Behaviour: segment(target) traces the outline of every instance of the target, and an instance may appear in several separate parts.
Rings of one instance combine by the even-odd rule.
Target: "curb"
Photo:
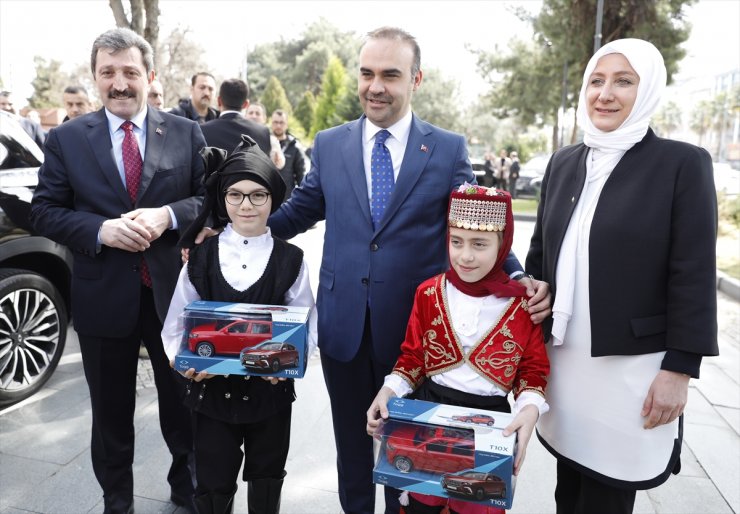
[[[716,284],[717,290],[726,294],[736,301],[740,303],[740,281],[717,269]],[[515,221],[522,221],[535,222],[537,217],[536,214],[518,213],[514,213],[514,217]]]
[[[740,281],[731,277],[725,273],[717,269],[717,289],[731,297],[736,301],[740,301]]]

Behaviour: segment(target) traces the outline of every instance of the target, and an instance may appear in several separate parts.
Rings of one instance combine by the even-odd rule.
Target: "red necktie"
[[[127,120],[121,126],[125,133],[122,148],[123,163],[124,167],[126,187],[133,206],[135,206],[136,200],[141,178],[143,163],[139,149],[137,140],[133,132],[134,125],[131,121]],[[142,283],[148,287],[152,286],[151,277],[145,260],[142,255],[140,270],[141,278]]]

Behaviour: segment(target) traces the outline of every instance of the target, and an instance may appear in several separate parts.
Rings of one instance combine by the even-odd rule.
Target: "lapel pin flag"
[[[162,135],[163,132],[161,128],[156,128],[155,130],[156,134],[161,135]]]
[[[422,144],[420,148],[421,151],[426,152],[428,151],[428,147],[426,145]]]

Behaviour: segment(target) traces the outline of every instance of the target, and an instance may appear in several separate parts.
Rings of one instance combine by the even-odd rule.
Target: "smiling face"
[[[370,39],[363,46],[359,56],[360,66],[358,85],[359,99],[367,118],[378,127],[387,128],[391,126],[407,114],[410,108],[412,95],[418,88],[422,80],[421,70],[412,76],[411,71],[414,60],[414,51],[409,43],[394,39]]]
[[[232,228],[240,235],[244,237],[254,237],[266,233],[267,221],[271,211],[272,199],[269,194],[264,205],[254,206],[248,197],[242,197],[242,202],[238,205],[232,205],[227,197],[225,202],[227,214],[232,224]],[[227,196],[230,191],[235,198],[237,196],[233,193],[249,194],[259,192],[268,193],[267,189],[262,185],[256,182],[249,180],[243,180],[233,184],[227,188]]]
[[[620,127],[632,111],[636,100],[639,81],[639,77],[623,54],[613,53],[601,57],[589,79],[585,94],[586,98],[588,116],[595,127],[604,132],[610,132]]]
[[[491,271],[496,263],[501,242],[501,232],[487,232],[451,227],[449,241],[449,256],[451,265],[463,281],[473,283],[482,279]]]
[[[153,71],[147,74],[141,51],[136,47],[132,47],[111,53],[110,49],[102,48],[98,50],[95,68],[95,80],[98,91],[104,105],[112,114],[124,119],[129,120],[143,109],[147,98],[148,86],[155,76]]]

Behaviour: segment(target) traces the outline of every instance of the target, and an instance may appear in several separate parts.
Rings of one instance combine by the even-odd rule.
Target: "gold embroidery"
[[[443,320],[441,315],[439,315],[432,320],[431,323],[432,326],[437,326],[443,323]]]
[[[431,367],[435,362],[439,362],[447,360],[453,360],[454,356],[449,351],[445,349],[444,345],[436,341],[437,333],[433,330],[429,330],[424,333],[423,340],[426,367]]]
[[[430,296],[434,294],[434,286],[430,286],[425,289],[424,292],[425,295]]]

